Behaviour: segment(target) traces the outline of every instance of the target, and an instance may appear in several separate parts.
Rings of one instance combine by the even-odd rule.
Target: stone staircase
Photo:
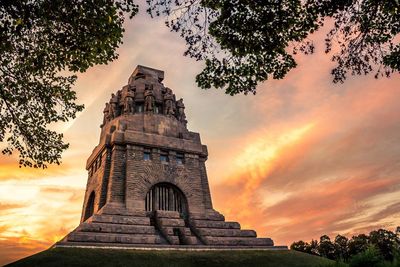
[[[263,246],[273,246],[274,244],[270,238],[257,238],[256,232],[252,230],[242,230],[239,223],[235,222],[226,222],[224,216],[214,211],[214,212],[207,214],[191,214],[189,222],[192,230],[204,245],[213,246],[248,246],[252,247]]]
[[[166,240],[172,245],[201,245],[202,243],[197,237],[193,235],[190,228],[186,226],[185,220],[181,218],[179,213],[175,211],[156,210],[154,216],[155,223],[157,228]]]
[[[168,243],[151,223],[150,218],[146,216],[146,212],[136,211],[127,211],[126,209],[110,208],[105,207],[82,223],[73,231],[57,244],[59,245],[76,244],[78,243],[85,244],[89,243],[93,245],[106,243],[109,244],[125,244],[148,245],[157,245],[168,244]]]
[[[191,213],[186,220],[180,217],[180,212],[159,210],[155,211],[151,214],[145,211],[130,210],[111,206],[105,206],[90,218],[83,222],[73,231],[57,244],[60,245],[88,245],[99,246],[110,245],[115,246],[119,245],[138,246],[179,246],[184,245],[188,246],[231,247],[272,247],[274,244],[270,238],[257,238],[256,232],[252,230],[242,230],[239,223],[226,221],[223,215],[215,211],[212,211],[208,213],[196,214]]]

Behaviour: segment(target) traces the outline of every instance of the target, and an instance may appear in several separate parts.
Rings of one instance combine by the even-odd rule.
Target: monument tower
[[[201,143],[199,134],[188,130],[184,104],[182,99],[177,100],[171,89],[163,85],[164,72],[143,66],[137,66],[128,80],[128,84],[111,96],[110,101],[105,105],[99,145],[95,147],[87,162],[88,178],[80,225],[55,246],[85,245],[108,246],[169,246],[173,245],[212,246],[273,246],[273,241],[269,238],[257,238],[254,230],[242,230],[238,222],[227,222],[222,214],[213,209],[205,164],[208,154],[206,146]]]

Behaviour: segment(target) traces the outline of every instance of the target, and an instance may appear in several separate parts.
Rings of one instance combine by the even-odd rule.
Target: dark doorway
[[[162,210],[177,211],[185,218],[187,214],[187,203],[186,199],[184,195],[180,189],[174,185],[169,183],[160,183],[153,186],[146,195],[145,204],[146,211]]]
[[[95,194],[93,190],[92,193],[90,195],[86,205],[84,220],[85,221],[93,215],[94,211],[94,208]]]

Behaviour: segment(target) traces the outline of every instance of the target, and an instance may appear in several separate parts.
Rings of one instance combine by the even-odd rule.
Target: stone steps
[[[257,233],[253,230],[249,230],[231,229],[224,229],[204,228],[197,228],[195,232],[202,236],[224,237],[257,237]]]
[[[113,243],[136,244],[163,244],[162,239],[158,235],[142,234],[129,234],[107,233],[103,233],[81,232],[72,232],[68,237],[67,241],[74,242],[81,242],[104,243]]]
[[[90,223],[106,223],[119,224],[140,225],[146,225],[150,226],[150,218],[146,217],[125,216],[119,215],[109,215],[101,214],[103,215],[96,214],[92,216],[92,217],[85,221],[85,222]]]
[[[185,223],[183,219],[167,218],[162,218],[158,217],[157,219],[159,228],[160,227],[168,227],[166,226],[175,227],[185,227]]]
[[[269,238],[241,237],[214,237],[207,236],[203,237],[203,239],[207,244],[208,245],[212,245],[231,246],[273,246],[273,241]]]
[[[199,243],[196,236],[192,235],[190,228],[186,227],[185,222],[180,216],[179,212],[157,210],[155,214],[155,218],[157,226],[159,230],[168,241],[172,245],[195,245]]]
[[[92,232],[111,233],[115,233],[136,234],[156,234],[156,230],[155,230],[154,226],[140,225],[128,225],[120,224],[98,223],[94,222],[92,223],[82,223],[77,229],[77,231],[82,232]]]
[[[225,217],[221,214],[217,212],[212,212],[214,213],[190,213],[190,219],[197,220],[203,220],[220,221],[225,221]]]
[[[145,217],[147,216],[147,212],[143,210],[135,210],[129,209],[122,207],[115,207],[111,205],[107,205],[103,207],[97,212],[97,214],[102,215],[115,215],[130,216],[141,217]]]
[[[236,222],[217,221],[205,220],[190,220],[190,224],[195,228],[207,228],[226,229],[240,229],[240,224]]]

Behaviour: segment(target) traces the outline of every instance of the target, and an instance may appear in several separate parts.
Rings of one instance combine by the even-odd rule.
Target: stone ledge
[[[173,227],[184,227],[185,225],[184,221],[181,219],[175,219],[163,218],[159,218],[157,219],[159,226],[160,227],[164,227],[168,226]]]
[[[269,238],[263,238],[241,237],[243,238],[237,237],[211,237],[205,236],[207,237],[203,237],[203,240],[207,242],[208,245],[212,245],[231,246],[274,246],[273,241]]]
[[[106,243],[116,243],[139,244],[161,244],[161,238],[156,235],[147,235],[141,234],[137,235],[129,234],[102,233],[77,232],[73,232],[67,237],[67,241],[78,242],[83,242]]]
[[[156,234],[156,230],[155,230],[154,226],[140,225],[131,225],[117,224],[101,223],[97,223],[93,222],[95,223],[82,223],[82,224],[78,226],[77,231],[82,232],[91,232],[112,233],[116,233],[137,234]]]
[[[94,243],[86,242],[88,243],[72,242],[58,242],[52,247],[54,248],[58,247],[67,248],[75,248],[98,249],[111,249],[134,250],[141,250],[180,251],[242,251],[246,251],[251,250],[255,251],[266,250],[288,250],[288,246],[222,246],[224,247],[218,246],[196,245],[197,246],[189,245],[184,246],[178,245],[166,245],[156,244],[152,245],[128,244],[110,243],[104,244],[98,243]]]
[[[179,212],[175,211],[158,210],[155,211],[155,216],[159,218],[164,218],[177,219],[181,219],[180,216]]]
[[[206,220],[221,221],[225,221],[225,217],[221,214],[215,211],[216,212],[208,213],[190,213],[190,219],[197,220]]]
[[[224,229],[204,228],[197,228],[196,231],[199,235],[203,236],[224,237],[256,237],[257,235],[255,231],[254,230],[250,230],[230,229]]]
[[[147,216],[147,212],[145,211],[128,209],[124,207],[115,206],[108,204],[107,204],[97,212],[97,214],[102,215],[117,215],[128,216],[145,217]]]
[[[140,225],[145,225],[150,226],[150,218],[146,217],[123,216],[117,215],[99,215],[96,214],[84,222],[91,223],[106,223],[119,224]]]
[[[240,224],[237,222],[230,222],[220,221],[200,220],[190,220],[190,224],[195,228],[209,228],[228,229],[240,229]]]

